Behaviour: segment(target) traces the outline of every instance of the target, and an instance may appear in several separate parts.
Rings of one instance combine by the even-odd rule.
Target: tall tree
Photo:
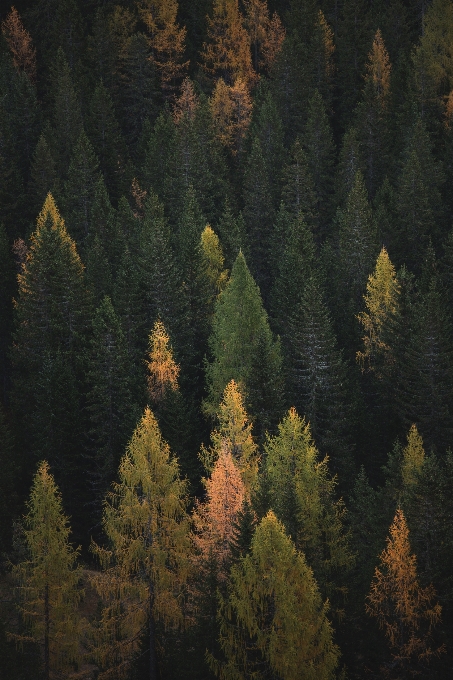
[[[213,361],[207,365],[206,374],[209,392],[205,404],[206,412],[213,415],[216,411],[226,384],[232,379],[241,384],[246,396],[246,403],[250,405],[251,417],[257,419],[257,424],[264,427],[274,420],[280,407],[280,380],[281,362],[280,343],[274,340],[269,325],[267,315],[263,307],[259,290],[248,269],[243,254],[239,253],[232,270],[230,279],[225,289],[217,299],[213,320],[213,329],[210,341]],[[258,356],[260,363],[260,374],[255,372]],[[274,390],[268,392],[273,384]]]
[[[208,657],[211,667],[219,678],[243,677],[245,673],[252,673],[258,677],[271,674],[286,680],[294,680],[302,675],[311,679],[329,680],[333,678],[339,655],[338,647],[333,643],[333,632],[327,617],[328,606],[322,602],[316,582],[303,554],[298,551],[271,510],[260,522],[253,537],[250,554],[241,559],[231,570],[231,583],[227,598],[221,600],[219,615],[221,630],[220,640],[225,662]]]
[[[314,573],[323,595],[331,598],[339,616],[343,607],[344,575],[353,562],[344,525],[345,508],[342,500],[335,500],[336,479],[330,476],[326,458],[321,461],[311,436],[310,424],[299,417],[295,409],[291,408],[279,425],[277,436],[268,436],[265,445],[265,473],[267,478],[270,505],[292,538],[297,549],[303,551]]]
[[[105,504],[103,524],[108,540],[108,548],[92,547],[106,569],[94,577],[93,582],[103,602],[103,607],[95,653],[102,671],[101,677],[126,677],[132,662],[139,653],[141,633],[146,629],[149,653],[148,679],[157,680],[157,641],[156,625],[159,620],[166,629],[176,626],[182,622],[182,598],[189,570],[190,549],[188,520],[186,513],[186,483],[180,479],[177,460],[172,457],[168,446],[162,439],[157,422],[151,411],[147,408],[134,433],[119,467],[119,478]]]
[[[387,546],[380,556],[381,568],[376,567],[375,573],[367,600],[366,607],[368,614],[376,618],[380,626],[385,631],[392,653],[393,661],[403,673],[424,665],[434,655],[444,650],[440,648],[436,650],[431,647],[431,630],[441,619],[441,608],[438,603],[434,603],[435,593],[433,586],[422,588],[417,581],[416,555],[411,554],[408,529],[403,511],[398,507],[387,541]]]
[[[19,611],[28,631],[24,634],[13,634],[18,643],[30,642],[39,644],[42,656],[44,679],[49,680],[58,673],[70,672],[80,660],[80,644],[84,624],[77,610],[83,593],[79,587],[83,570],[75,564],[80,550],[75,550],[69,543],[70,529],[68,519],[63,512],[61,496],[50,472],[48,464],[44,461],[39,466],[32,485],[27,514],[23,523],[23,536],[26,549],[26,559],[13,566],[13,576],[18,585]]]
[[[24,71],[32,83],[36,77],[36,50],[33,46],[31,36],[24,26],[16,8],[12,7],[10,12],[1,25],[2,33],[12,54],[14,67],[19,71]]]

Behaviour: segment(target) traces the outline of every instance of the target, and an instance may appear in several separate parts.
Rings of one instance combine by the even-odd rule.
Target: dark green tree
[[[30,173],[29,194],[36,215],[42,206],[46,197],[49,192],[55,192],[58,180],[56,175],[55,162],[49,145],[44,134],[41,134],[37,144],[33,155]]]
[[[299,137],[298,136],[291,147],[290,156],[290,162],[283,168],[282,177],[283,182],[282,195],[282,202],[287,212],[292,216],[303,219],[311,228],[313,233],[318,235],[318,213],[317,198],[313,178],[311,174],[307,155],[303,148]],[[276,239],[282,236],[276,234]]]

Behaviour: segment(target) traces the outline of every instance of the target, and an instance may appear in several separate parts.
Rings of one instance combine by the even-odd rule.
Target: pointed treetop
[[[180,368],[174,360],[173,353],[170,342],[170,338],[163,323],[158,319],[155,323],[152,331],[149,337],[149,361],[147,362],[148,374],[148,392],[153,402],[160,402],[164,397],[168,390],[178,390],[178,379]]]
[[[423,440],[419,433],[415,424],[413,424],[410,429],[407,438],[407,445],[403,451],[402,471],[403,483],[407,487],[417,483],[417,475],[420,473],[424,463],[425,457],[425,453],[423,445]]]
[[[391,66],[388,53],[385,47],[380,29],[378,29],[374,38],[373,45],[368,57],[366,81],[372,85],[376,98],[381,109],[385,109],[387,104],[390,88],[390,80]]]
[[[37,219],[37,233],[50,221],[51,228],[56,229],[64,229],[64,221],[59,212],[52,194],[49,192],[47,195],[42,208]]]

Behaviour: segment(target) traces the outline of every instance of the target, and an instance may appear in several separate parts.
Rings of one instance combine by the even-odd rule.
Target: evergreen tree
[[[272,203],[272,193],[268,173],[259,138],[255,137],[252,145],[252,149],[248,158],[243,187],[244,201],[244,219],[249,238],[254,273],[258,284],[263,291],[263,295],[267,297],[270,285],[270,253],[272,238],[272,230],[274,219],[274,211]]]
[[[0,537],[0,550],[5,552],[9,550],[11,542],[11,532],[12,520],[16,513],[18,501],[17,492],[18,470],[15,464],[14,448],[14,442],[4,410],[0,402],[0,464],[2,468],[2,475],[0,485],[0,518],[1,522]]]
[[[276,104],[273,97],[272,93],[269,89],[264,95],[256,120],[252,128],[252,134],[256,135],[260,141],[261,149],[268,175],[272,200],[274,207],[278,204],[281,188],[281,173],[285,152],[283,144],[283,128]]]
[[[105,504],[103,524],[109,543],[106,549],[94,545],[93,549],[106,569],[92,579],[103,603],[102,614],[97,636],[96,657],[104,675],[110,670],[125,678],[131,663],[140,651],[140,639],[143,629],[147,631],[148,650],[148,676],[150,680],[157,680],[157,653],[158,643],[156,625],[160,621],[166,630],[182,622],[182,599],[189,571],[190,548],[186,507],[186,484],[180,479],[177,460],[172,457],[168,446],[162,439],[157,422],[151,411],[147,408],[134,433],[119,467],[119,478]]]
[[[18,278],[19,289],[15,313],[14,345],[12,354],[13,368],[13,393],[14,415],[21,424],[19,432],[28,467],[33,459],[45,453],[57,470],[63,486],[67,484],[76,467],[81,445],[83,421],[80,417],[80,357],[86,322],[88,300],[83,277],[83,266],[50,193],[38,217],[36,230],[32,236],[26,259]]]
[[[297,137],[291,149],[290,156],[290,161],[283,169],[283,177],[282,202],[287,212],[292,216],[303,219],[311,228],[314,233],[318,236],[318,210],[316,193],[312,175],[309,168],[309,164],[307,156],[301,144],[299,137]]]
[[[333,181],[333,170],[335,151],[333,137],[324,101],[319,91],[315,91],[308,103],[308,115],[303,137],[303,145],[306,151],[308,168],[313,184],[316,201],[313,210],[319,221],[319,238],[325,236],[332,217]]]
[[[30,642],[38,644],[41,649],[44,678],[48,680],[58,673],[71,671],[80,659],[80,643],[84,623],[77,610],[83,593],[78,587],[81,579],[81,568],[75,565],[79,553],[68,542],[70,531],[67,518],[63,512],[61,496],[46,463],[42,461],[34,478],[28,505],[29,512],[24,519],[23,533],[26,549],[26,559],[13,566],[13,575],[18,585],[19,611],[28,631],[24,634],[12,635],[18,643]]]
[[[240,250],[247,254],[246,245],[245,226],[243,218],[241,213],[235,217],[229,200],[226,199],[224,210],[219,220],[217,228],[221,244],[223,248],[227,266],[231,269]]]
[[[270,503],[278,518],[283,522],[297,549],[303,551],[309,564],[312,568],[322,593],[332,599],[340,616],[343,603],[340,596],[344,587],[343,579],[346,571],[351,567],[352,559],[348,544],[348,539],[344,529],[344,517],[345,511],[343,502],[334,498],[336,482],[329,474],[326,458],[320,462],[317,450],[312,440],[310,427],[292,407],[279,426],[277,436],[268,436],[265,446],[265,472],[268,478]]]
[[[221,630],[220,641],[225,661],[221,662],[208,655],[209,664],[219,678],[243,677],[245,673],[275,675],[283,680],[293,680],[301,676],[325,680],[333,678],[338,661],[339,651],[332,639],[332,629],[327,617],[327,604],[323,605],[315,578],[302,553],[298,552],[273,513],[269,512],[260,522],[253,537],[250,554],[241,559],[231,570],[231,583],[227,598],[221,600],[219,615]]]
[[[243,254],[239,253],[232,270],[230,279],[225,289],[217,299],[213,319],[213,329],[210,341],[213,360],[206,368],[209,393],[204,405],[207,413],[213,415],[216,411],[226,384],[232,379],[240,384],[246,395],[246,403],[250,403],[250,410],[253,418],[257,418],[259,423],[264,425],[268,419],[273,420],[274,414],[278,414],[278,406],[273,399],[265,405],[267,413],[262,412],[262,392],[264,383],[273,380],[278,384],[281,368],[281,356],[279,342],[273,339],[269,326],[266,312],[263,308],[259,290],[248,269]],[[261,363],[261,374],[257,377],[253,370],[256,366],[258,356]]]
[[[91,470],[93,486],[97,503],[103,497],[113,478],[118,466],[120,458],[132,430],[134,412],[130,390],[129,365],[124,334],[109,297],[105,297],[96,311],[92,322],[93,332],[87,356],[87,380],[89,387],[87,395],[87,408],[89,413],[90,425],[88,433],[88,446],[93,464]]]
[[[55,192],[58,180],[56,175],[55,164],[51,150],[45,136],[42,133],[39,139],[33,156],[30,175],[29,193],[33,206],[35,214],[38,213],[43,204],[46,197],[49,192]]]

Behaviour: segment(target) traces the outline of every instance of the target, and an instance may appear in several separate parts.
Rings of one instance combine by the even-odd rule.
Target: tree
[[[31,37],[27,30],[23,26],[20,16],[15,7],[12,7],[10,12],[1,25],[3,35],[12,54],[14,67],[19,71],[24,71],[32,83],[36,77],[36,49],[33,47]]]
[[[240,251],[233,267],[230,279],[225,289],[219,296],[216,302],[213,320],[213,329],[209,342],[214,360],[206,366],[206,374],[209,392],[203,407],[210,416],[215,414],[224,389],[231,379],[240,384],[253,417],[258,418],[258,411],[265,378],[278,384],[281,370],[281,356],[279,342],[274,340],[269,325],[267,315],[263,307],[259,290],[248,269],[244,257]],[[278,395],[271,395],[266,406],[267,413],[260,416],[258,422],[262,424],[264,415],[265,419],[278,413],[279,404]],[[262,375],[255,375],[256,359],[259,354]]]
[[[91,452],[94,465],[91,470],[93,486],[98,504],[103,498],[118,468],[119,460],[133,428],[133,418],[134,412],[129,374],[129,362],[125,339],[120,322],[113,308],[110,298],[105,295],[96,311],[92,323],[93,333],[87,355],[87,375],[89,390],[86,396],[90,422],[88,433],[88,448]]]
[[[271,510],[260,522],[252,540],[251,551],[232,568],[228,596],[221,600],[219,614],[221,630],[220,642],[225,659],[224,663],[208,656],[210,666],[222,680],[243,677],[251,673],[259,679],[271,674],[285,680],[294,680],[303,674],[304,678],[328,680],[333,677],[338,661],[339,651],[332,639],[333,632],[327,618],[328,602],[323,605],[316,582],[303,554],[297,550]]]
[[[295,544],[296,548],[304,553],[324,596],[333,598],[336,609],[341,610],[341,593],[345,591],[342,582],[345,572],[349,569],[352,563],[352,557],[348,545],[348,538],[343,526],[345,511],[343,502],[334,498],[336,480],[329,475],[327,458],[321,461],[311,436],[310,424],[299,417],[295,409],[291,408],[279,425],[277,436],[268,436],[265,445],[265,473],[268,481],[270,506],[284,525]]]
[[[15,307],[14,347],[12,352],[14,416],[21,422],[20,435],[28,461],[45,454],[57,470],[64,489],[74,471],[81,445],[81,439],[84,423],[80,416],[81,351],[87,323],[88,297],[84,282],[83,267],[74,242],[68,234],[52,195],[48,194],[37,220],[37,227],[31,237],[27,255],[18,278],[18,295]]]
[[[357,352],[357,359],[364,370],[365,364],[371,370],[375,371],[376,375],[381,378],[382,364],[392,363],[394,359],[390,342],[392,332],[399,309],[400,284],[397,279],[395,269],[384,246],[377,259],[374,273],[369,276],[367,286],[367,292],[364,298],[367,311],[359,313],[358,318],[366,334],[363,338],[364,350]]]
[[[166,629],[182,624],[182,599],[189,570],[190,553],[189,526],[186,511],[186,483],[180,479],[177,460],[172,457],[168,446],[162,439],[157,422],[150,409],[146,408],[144,414],[136,428],[119,466],[119,482],[115,482],[113,491],[108,495],[104,510],[103,525],[109,544],[108,549],[93,545],[94,552],[98,555],[105,570],[94,577],[93,582],[103,602],[103,607],[95,653],[102,670],[101,677],[125,677],[132,661],[139,654],[142,632],[146,628],[149,646],[149,680],[158,679],[156,651],[157,644],[156,623],[161,622]]]
[[[299,137],[298,136],[291,147],[290,156],[290,162],[283,168],[282,177],[283,181],[282,198],[282,202],[289,214],[302,219],[305,223],[309,225],[314,233],[317,233],[318,222],[317,199],[313,179],[309,167],[307,155],[303,148]]]
[[[53,158],[51,150],[45,136],[41,133],[33,155],[30,173],[29,194],[32,200],[35,214],[38,213],[43,204],[46,197],[49,192],[54,193],[58,182],[55,169],[55,162]]]
[[[394,664],[404,672],[429,661],[431,657],[442,652],[444,648],[432,649],[431,644],[431,632],[434,626],[441,621],[441,605],[434,603],[435,593],[432,585],[425,588],[420,587],[417,577],[416,557],[410,552],[409,533],[403,511],[398,508],[390,530],[390,535],[387,539],[387,546],[380,556],[381,568],[376,567],[366,605],[367,614],[376,618],[381,629],[385,631],[392,653]]]
[[[28,642],[37,643],[41,650],[45,680],[58,676],[59,672],[66,672],[80,660],[80,642],[84,624],[77,610],[83,593],[79,587],[83,568],[75,566],[80,549],[74,550],[69,541],[70,529],[67,518],[63,512],[61,496],[50,472],[48,464],[44,461],[39,466],[34,478],[28,505],[29,513],[24,517],[23,534],[28,558],[13,566],[13,576],[18,585],[18,592],[20,600],[19,611],[29,632],[25,634],[11,634],[18,643]]]
[[[419,434],[416,426],[414,423],[411,427],[407,436],[407,446],[403,449],[402,472],[402,479],[405,487],[409,487],[417,483],[419,477],[423,467],[425,456],[422,437]]]
[[[185,27],[180,28],[176,21],[178,6],[177,0],[142,0],[140,7],[141,16],[147,28],[150,47],[150,60],[158,74],[163,95],[165,99],[173,98],[178,87],[184,76],[189,62],[183,62],[186,31]]]
[[[258,469],[258,463],[257,446],[252,435],[252,427],[243,403],[243,396],[235,381],[231,380],[225,388],[222,400],[217,409],[218,428],[213,430],[211,434],[211,447],[207,450],[203,445],[199,456],[208,472],[212,471],[216,461],[221,454],[230,453],[241,474],[247,495],[250,496],[252,490],[256,485]]]
[[[209,103],[216,136],[220,143],[229,150],[235,157],[241,153],[244,139],[251,121],[252,107],[252,99],[242,78],[238,77],[230,87],[222,78],[218,79]]]
[[[237,0],[215,0],[212,18],[207,16],[207,42],[204,43],[202,53],[202,66],[207,75],[214,80],[222,77],[227,85],[232,85],[239,76],[250,90],[256,80],[257,76],[252,65],[250,46],[250,38],[243,24],[243,18],[239,10]]]

